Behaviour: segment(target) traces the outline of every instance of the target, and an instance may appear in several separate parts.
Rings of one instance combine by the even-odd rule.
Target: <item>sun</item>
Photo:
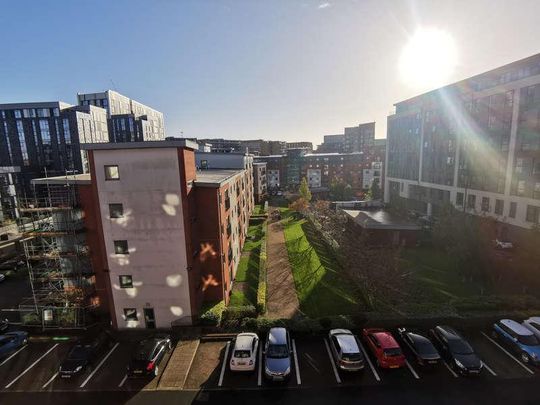
[[[416,89],[426,89],[438,87],[448,82],[457,64],[457,51],[455,43],[451,35],[447,32],[443,30],[435,28],[420,28],[413,35],[402,51],[399,63],[401,78],[407,85]]]

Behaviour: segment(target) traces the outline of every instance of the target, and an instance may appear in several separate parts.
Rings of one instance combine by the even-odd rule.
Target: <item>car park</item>
[[[255,371],[257,352],[259,345],[259,337],[254,333],[239,333],[235,340],[230,362],[230,367],[231,371]]]
[[[360,370],[364,368],[364,357],[360,348],[356,337],[350,330],[342,329],[334,329],[329,332],[330,347],[332,355],[337,367],[342,370],[355,371]]]
[[[483,363],[474,351],[470,344],[454,329],[448,326],[437,326],[429,332],[442,353],[450,363],[454,370],[458,371],[461,375],[476,375],[480,373],[483,367]]]
[[[523,326],[524,326],[528,329],[540,340],[540,317],[532,317],[527,319],[523,322]]]
[[[22,347],[27,344],[28,340],[28,333],[23,331],[15,331],[6,333],[4,335],[0,335],[0,358],[7,356],[14,352]]]
[[[494,337],[500,338],[515,352],[519,354],[521,360],[525,363],[540,365],[540,342],[533,332],[528,328],[515,321],[508,319],[502,319],[494,324]]]
[[[292,349],[289,332],[284,327],[275,327],[270,329],[267,336],[264,353],[265,357],[264,368],[266,378],[273,381],[284,381],[290,377],[291,369],[291,359]]]
[[[399,368],[405,366],[405,357],[399,345],[390,332],[379,328],[368,328],[363,330],[363,335],[368,347],[375,357],[380,368]]]
[[[158,376],[159,372],[159,365],[166,353],[172,349],[172,343],[169,335],[158,335],[151,338],[143,340],[139,343],[133,353],[127,368],[127,373],[128,377]]]
[[[59,375],[63,378],[69,378],[81,374],[91,365],[95,362],[98,357],[109,344],[110,342],[108,335],[103,331],[93,338],[82,339],[76,343],[69,351],[59,368]]]
[[[437,350],[431,341],[427,337],[423,336],[420,332],[413,329],[408,329],[403,327],[398,329],[398,332],[402,340],[414,355],[418,364],[424,366],[437,365],[441,358]]]

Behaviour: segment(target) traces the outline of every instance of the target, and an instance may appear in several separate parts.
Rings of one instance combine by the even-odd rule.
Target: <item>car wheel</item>
[[[530,362],[530,358],[528,354],[524,352],[522,352],[520,357],[523,362],[528,364]]]
[[[25,338],[22,343],[23,346],[27,344],[28,343],[28,339],[26,338]]]
[[[157,365],[154,369],[154,377],[157,377],[159,374],[159,368]]]

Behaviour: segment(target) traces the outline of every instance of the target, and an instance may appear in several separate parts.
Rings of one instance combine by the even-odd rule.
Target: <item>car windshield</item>
[[[134,360],[148,360],[155,346],[151,343],[147,343],[145,342],[140,345],[137,350],[133,356]]]
[[[359,353],[343,353],[342,355],[342,359],[346,361],[354,362],[361,361],[362,359],[362,355]]]
[[[537,338],[533,335],[521,335],[518,337],[518,341],[522,344],[529,346],[536,346],[540,345],[540,344]]]
[[[448,341],[448,344],[451,352],[455,354],[473,354],[473,350],[470,345],[466,342],[460,339],[452,339]]]
[[[389,348],[383,350],[384,355],[388,357],[393,357],[400,356],[402,353],[400,348]]]
[[[236,358],[248,358],[252,355],[251,354],[250,350],[235,350],[234,355],[232,355]]]
[[[269,345],[267,352],[267,357],[272,358],[287,358],[289,355],[288,346],[284,344],[279,345],[278,344],[274,345]]]
[[[73,347],[70,352],[68,358],[71,359],[75,360],[79,359],[83,359],[87,356],[88,350],[85,346],[80,345],[76,345],[78,346]]]
[[[427,342],[419,342],[421,343],[417,343],[418,352],[425,355],[433,355],[438,354],[437,350],[435,349],[431,343]]]

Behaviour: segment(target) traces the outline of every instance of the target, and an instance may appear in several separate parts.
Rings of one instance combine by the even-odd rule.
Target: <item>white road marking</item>
[[[22,347],[7,358],[1,363],[0,362],[0,366],[4,365],[6,363],[12,358],[16,356],[16,355],[27,347],[27,345],[26,345]]]
[[[120,389],[123,386],[126,381],[128,377],[128,375],[126,374],[121,381],[118,386]]]
[[[56,372],[42,387],[42,389],[46,388],[49,384],[53,382],[57,376],[58,376],[59,372]]]
[[[326,338],[323,339],[328,353],[330,360],[334,373],[337,383],[340,384],[342,382],[338,372],[333,358],[331,352],[329,345]]]
[[[107,359],[119,345],[118,341],[112,348],[104,357],[101,361],[96,367],[90,374],[83,382],[80,386],[80,388],[84,388],[86,385],[94,375],[100,368]]]
[[[316,362],[314,358],[307,353],[304,353],[304,357],[306,358],[308,363],[320,374],[321,374],[319,369],[316,365]]]
[[[483,366],[494,376],[498,376],[497,375],[486,363],[482,361]]]
[[[372,362],[368,355],[368,354],[363,346],[363,345],[357,338],[357,341],[364,355],[364,356],[368,363],[374,375],[376,380],[380,382],[381,380],[379,375],[375,369]]]
[[[57,343],[54,345],[40,357],[35,361],[27,368],[13,380],[8,384],[5,387],[6,389],[9,388],[24,375],[51,352],[60,344]]]
[[[405,362],[407,366],[412,374],[416,379],[420,379],[419,375],[417,373],[413,368],[407,359]]]
[[[456,378],[458,378],[458,375],[450,366],[444,359],[443,362],[443,363],[452,375]]]
[[[295,365],[296,377],[297,381],[297,385],[301,385],[301,379],[299,369],[297,354],[295,340],[293,339],[292,338],[293,354]]]
[[[511,358],[515,361],[529,373],[534,375],[536,373],[528,367],[510,353],[503,347],[500,345],[486,334],[483,332],[481,332],[484,337],[485,337],[500,349]]]
[[[258,355],[259,359],[258,368],[258,381],[257,385],[260,386],[262,385],[262,344],[260,344],[259,347],[259,351]]]
[[[218,386],[221,387],[223,382],[224,375],[227,364],[227,360],[230,347],[230,341],[228,341],[226,347],[226,349],[223,362],[219,379]]]

